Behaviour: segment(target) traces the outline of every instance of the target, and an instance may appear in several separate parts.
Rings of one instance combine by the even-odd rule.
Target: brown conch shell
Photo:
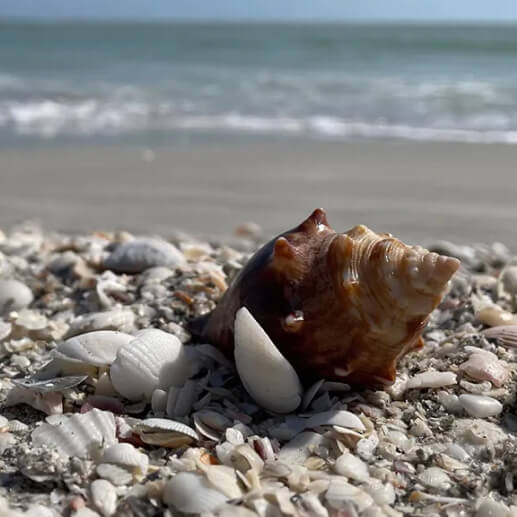
[[[431,312],[442,300],[448,281],[460,265],[459,260],[429,252],[421,247],[410,247],[388,234],[377,234],[361,224],[340,235],[329,226],[323,209],[317,209],[297,227],[277,237],[258,250],[238,275],[213,312],[193,322],[192,331],[197,337],[220,347],[228,356],[232,356],[234,341],[234,323],[236,311],[243,306],[247,308],[305,382],[316,378],[337,379],[359,384],[389,384],[395,380],[397,361],[408,352],[422,346],[421,334]]]

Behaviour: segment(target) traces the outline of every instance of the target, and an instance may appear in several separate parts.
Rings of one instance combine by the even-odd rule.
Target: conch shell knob
[[[247,308],[281,352],[295,368],[302,381],[309,382],[317,378],[340,380],[356,384],[376,385],[392,383],[395,379],[397,361],[407,353],[422,346],[421,335],[431,313],[443,297],[449,280],[461,264],[457,259],[436,254],[419,247],[408,246],[389,234],[377,234],[361,224],[340,235],[329,226],[324,210],[317,209],[297,227],[280,235],[258,250],[238,275],[213,312],[193,322],[191,329],[196,337],[220,347],[229,357],[233,357],[235,313],[243,306]]]

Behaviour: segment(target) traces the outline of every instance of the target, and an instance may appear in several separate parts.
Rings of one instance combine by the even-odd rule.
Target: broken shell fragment
[[[230,498],[217,490],[205,477],[189,472],[180,472],[164,486],[163,499],[166,504],[177,511],[188,514],[199,514],[205,512],[210,512],[214,510],[219,506],[227,501]]]
[[[57,449],[61,452],[70,456],[88,457],[93,447],[106,447],[116,442],[116,428],[114,416],[110,412],[94,409],[86,413],[69,416],[63,416],[55,425],[44,423],[35,429],[31,435],[34,446],[45,446]]]
[[[67,337],[71,337],[93,331],[106,330],[112,330],[131,333],[134,329],[135,315],[131,309],[117,308],[109,311],[101,312],[94,312],[78,316],[71,322],[70,327],[67,333]]]
[[[60,392],[77,386],[86,380],[89,376],[85,375],[79,375],[77,376],[72,376],[58,377],[41,380],[36,377],[29,377],[18,379],[13,379],[12,382],[17,386],[28,389],[43,392]]]
[[[509,372],[505,364],[496,357],[491,354],[483,353],[473,353],[468,360],[460,365],[460,370],[464,371],[471,378],[482,381],[487,380],[496,386],[501,387],[505,382],[509,375]]]
[[[92,502],[99,512],[105,517],[109,517],[115,513],[117,504],[117,495],[115,487],[109,481],[102,479],[97,479],[91,483],[90,488]]]
[[[370,477],[366,463],[356,456],[347,452],[345,452],[335,460],[334,470],[339,474],[360,482],[366,482]]]
[[[468,414],[477,418],[484,418],[497,415],[501,413],[503,409],[502,404],[494,398],[486,396],[469,394],[463,394],[459,396],[459,402]]]
[[[419,247],[408,246],[388,234],[377,234],[361,224],[340,235],[330,228],[323,210],[317,209],[299,226],[277,237],[256,252],[234,280],[213,312],[190,323],[192,333],[202,341],[217,345],[229,356],[239,344],[236,325],[238,311],[244,306],[252,314],[262,332],[278,347],[278,353],[292,365],[305,383],[319,378],[363,384],[391,384],[395,379],[397,361],[407,353],[422,347],[421,335],[433,310],[437,307],[446,291],[448,282],[460,265],[457,259],[436,254]],[[263,383],[262,389],[267,388],[268,381]]]
[[[134,337],[123,332],[108,330],[100,330],[86,333],[72,337],[59,344],[53,353],[53,357],[69,362],[73,362],[100,367],[106,367],[111,365],[115,360],[118,349],[122,346],[130,342]]]
[[[9,392],[5,403],[6,407],[9,407],[21,404],[26,404],[49,415],[62,414],[63,412],[62,394],[53,390],[51,391],[43,391],[31,388],[27,388],[21,385],[15,385]]]
[[[407,382],[406,389],[416,389],[435,388],[457,384],[457,376],[452,372],[446,372],[428,371],[412,376]]]
[[[114,387],[121,395],[130,400],[151,400],[154,389],[168,390],[170,386],[182,386],[191,374],[190,364],[183,345],[177,337],[172,334],[156,329],[147,329],[139,332],[135,338],[118,349],[117,356],[110,369],[110,376]]]
[[[135,473],[141,476],[145,476],[148,468],[148,464],[149,460],[147,455],[139,452],[134,446],[128,443],[117,443],[105,449],[102,459],[102,463],[108,463],[131,468]]]
[[[155,238],[140,238],[118,245],[114,251],[110,254],[104,262],[104,266],[109,269],[118,273],[140,273],[150,268],[159,266],[172,267],[183,264],[185,261],[183,254],[173,245],[163,240]]]
[[[306,420],[304,424],[304,428],[307,429],[323,426],[338,426],[353,429],[362,432],[366,430],[365,426],[358,416],[346,410],[338,410],[336,411],[329,411],[315,414]]]
[[[184,424],[171,420],[159,418],[150,418],[136,424],[134,428],[144,443],[165,447],[174,448],[190,444],[194,441],[199,440],[199,436],[195,430]]]
[[[247,391],[254,400],[264,408],[277,413],[287,413],[296,409],[301,403],[303,391],[300,381],[293,367],[282,355],[271,340],[246,308],[242,307],[237,313],[235,324],[235,360],[238,373]]]

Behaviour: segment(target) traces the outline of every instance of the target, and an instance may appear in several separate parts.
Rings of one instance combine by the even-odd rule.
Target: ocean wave
[[[418,141],[443,141],[517,144],[517,129],[478,129],[480,122],[503,127],[508,126],[508,121],[499,115],[493,120],[472,120],[472,127],[451,127],[451,121],[442,120],[442,127],[405,124],[391,124],[378,121],[374,122],[320,114],[313,114],[309,116],[264,116],[233,111],[216,114],[189,114],[178,112],[175,104],[169,102],[148,103],[141,101],[117,103],[89,99],[83,101],[66,103],[49,100],[25,102],[0,103],[0,128],[11,130],[19,135],[31,135],[46,138],[52,138],[64,135],[86,136],[93,135],[121,135],[133,132],[159,130],[172,130],[190,132],[218,132],[267,135],[285,135],[344,140],[357,138],[374,139],[400,139]]]

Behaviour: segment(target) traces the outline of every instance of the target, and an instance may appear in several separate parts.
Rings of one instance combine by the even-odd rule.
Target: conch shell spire
[[[199,338],[219,346],[229,357],[233,356],[235,314],[243,305],[247,308],[281,352],[295,368],[302,380],[307,382],[316,378],[337,379],[360,384],[389,384],[395,380],[397,361],[408,352],[422,346],[421,335],[431,312],[441,301],[449,280],[460,265],[457,259],[432,253],[418,246],[408,246],[389,234],[377,234],[361,224],[342,234],[336,233],[329,225],[324,210],[318,208],[296,228],[280,235],[258,250],[238,275],[213,312],[195,323],[192,328]]]

